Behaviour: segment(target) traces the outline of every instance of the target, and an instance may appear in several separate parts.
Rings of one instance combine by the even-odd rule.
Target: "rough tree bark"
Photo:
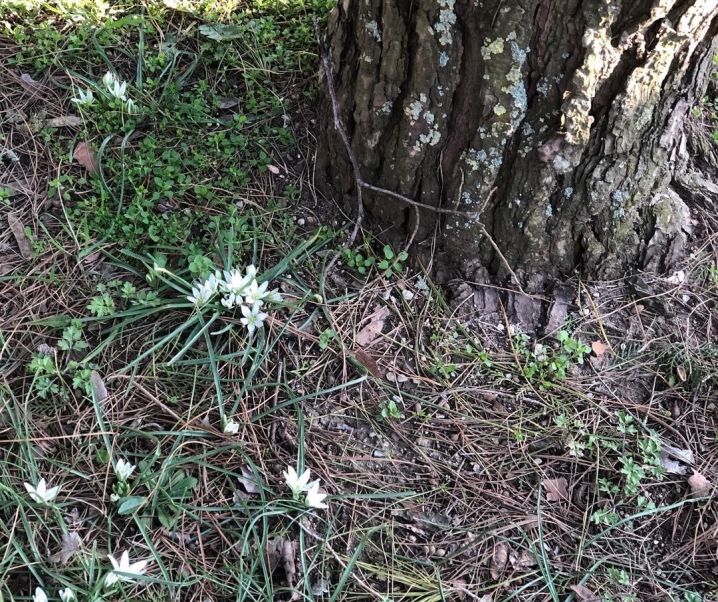
[[[539,292],[547,282],[581,269],[589,277],[612,278],[638,267],[666,269],[682,254],[690,227],[689,209],[670,184],[686,162],[683,121],[705,91],[718,43],[718,4],[713,0],[342,0],[330,17],[328,35],[341,116],[367,182],[396,191],[426,205],[481,213],[477,218],[418,211],[392,198],[365,193],[365,207],[372,220],[387,229],[396,242],[404,242],[416,230],[420,248],[438,232],[441,250],[469,279],[481,265],[500,277],[507,275],[503,263],[481,233],[482,223],[528,289]],[[353,176],[326,103],[321,116],[318,174],[346,199],[352,196]]]

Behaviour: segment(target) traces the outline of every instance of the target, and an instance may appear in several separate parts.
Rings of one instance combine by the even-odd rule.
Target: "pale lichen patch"
[[[418,120],[423,109],[423,105],[419,100],[415,100],[408,105],[404,110],[405,114],[409,117],[414,121]]]
[[[365,27],[366,29],[378,43],[382,43],[382,36],[378,26],[377,22],[373,20],[366,22]]]
[[[441,8],[439,12],[438,21],[433,24],[433,32],[439,35],[439,43],[444,46],[453,43],[453,32],[456,21],[456,15],[454,11],[455,0],[438,0],[438,3]]]
[[[481,50],[482,57],[485,59],[489,59],[492,54],[499,54],[503,53],[504,49],[504,40],[499,37],[492,41],[488,37],[485,41],[484,45]]]

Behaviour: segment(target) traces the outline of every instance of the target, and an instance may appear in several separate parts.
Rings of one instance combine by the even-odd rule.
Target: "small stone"
[[[306,222],[307,221],[303,218],[299,218],[298,220],[297,218],[297,224],[300,226],[304,226]]]
[[[446,554],[446,550],[442,548],[440,548],[436,550],[436,556],[440,557],[444,557]]]
[[[460,438],[460,435],[457,433],[451,435],[451,441],[454,442],[458,442]]]
[[[421,403],[417,402],[414,406],[414,408],[413,408],[416,413],[418,413],[422,411],[422,407]]]
[[[386,457],[386,453],[380,450],[376,450],[373,452],[373,456],[375,457],[379,457],[381,458]]]
[[[402,294],[403,298],[408,301],[411,301],[414,297],[415,296],[413,292],[407,289],[403,289]]]
[[[386,375],[386,379],[390,382],[396,382],[397,378],[397,375],[393,372],[387,372]]]

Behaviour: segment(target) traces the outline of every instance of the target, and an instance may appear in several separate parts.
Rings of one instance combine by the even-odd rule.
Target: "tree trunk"
[[[414,231],[419,248],[428,247],[437,231],[444,254],[470,278],[481,265],[500,277],[506,276],[506,261],[530,290],[540,291],[546,282],[580,269],[588,277],[611,278],[640,267],[666,269],[682,254],[690,227],[689,209],[670,184],[686,164],[683,122],[706,88],[718,42],[718,8],[713,0],[342,0],[329,19],[329,44],[342,120],[366,182],[398,192],[427,206],[463,210],[470,215],[444,214],[412,207],[389,196],[364,192],[366,213],[397,242],[404,243]],[[344,198],[355,194],[351,169],[326,102],[323,107],[318,162],[319,174]],[[484,227],[506,259],[502,259],[482,233]]]

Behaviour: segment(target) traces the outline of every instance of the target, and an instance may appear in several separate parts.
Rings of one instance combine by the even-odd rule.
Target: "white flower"
[[[208,289],[202,284],[201,285],[193,286],[192,290],[192,294],[186,297],[189,301],[196,305],[202,305],[206,303],[211,299],[214,294],[214,292]]]
[[[59,590],[58,594],[63,602],[72,602],[76,597],[72,589],[67,587],[63,590]]]
[[[61,487],[57,486],[49,489],[46,488],[46,482],[44,478],[39,481],[37,488],[27,483],[23,483],[30,496],[35,502],[48,504],[54,500]]]
[[[38,587],[37,587],[35,591],[35,594],[31,597],[33,598],[33,602],[48,602],[48,600],[47,596],[42,588]]]
[[[296,495],[307,490],[309,486],[308,484],[310,476],[310,468],[304,471],[300,477],[293,467],[289,466],[287,470],[283,472],[283,475],[287,484],[294,494]]]
[[[251,306],[257,303],[262,304],[262,299],[264,298],[266,290],[268,286],[268,282],[264,282],[259,286],[256,280],[252,280],[245,292],[245,302]]]
[[[122,553],[119,563],[113,556],[108,554],[108,556],[113,566],[113,571],[107,574],[105,581],[105,586],[109,587],[120,581],[131,583],[135,581],[135,577],[143,575],[149,561],[147,560],[140,561],[130,564],[128,550]]]
[[[124,461],[123,459],[119,459],[116,464],[115,471],[116,476],[119,481],[126,482],[136,467],[128,462]]]
[[[188,300],[196,305],[201,305],[206,303],[217,293],[221,280],[218,272],[214,274],[211,274],[207,280],[203,283],[195,282],[192,289],[192,294],[186,297]]]
[[[103,76],[102,81],[103,83],[108,90],[112,89],[117,80],[115,76],[112,72],[108,72]]]
[[[214,294],[218,291],[221,280],[221,276],[219,272],[215,272],[214,274],[210,274],[209,278],[204,282],[204,287],[209,290]]]
[[[223,425],[222,429],[224,434],[234,435],[238,433],[240,427],[239,423],[236,422],[231,419],[223,419]]]
[[[81,106],[89,106],[93,104],[95,99],[92,91],[88,89],[87,91],[78,90],[78,96],[71,99],[71,102]]]
[[[247,327],[250,335],[254,332],[255,329],[263,327],[263,323],[267,316],[267,314],[259,311],[260,310],[261,302],[255,302],[251,310],[247,306],[242,306],[241,310],[244,317],[240,319],[240,322]]]
[[[131,99],[124,100],[124,109],[126,113],[131,114],[137,114],[140,112],[138,107],[136,103]]]
[[[328,506],[323,501],[328,495],[319,492],[319,479],[310,484],[307,490],[306,497],[306,506],[319,509],[326,509]]]
[[[248,280],[249,281],[255,278],[257,273],[257,269],[253,264],[249,264],[246,268],[246,276]]]
[[[108,86],[108,90],[112,96],[124,102],[127,100],[126,94],[127,82],[122,82],[114,81],[112,88]]]
[[[253,277],[248,274],[243,276],[239,269],[234,269],[230,271],[224,271],[224,279],[220,284],[220,288],[225,292],[237,295],[241,293]]]

